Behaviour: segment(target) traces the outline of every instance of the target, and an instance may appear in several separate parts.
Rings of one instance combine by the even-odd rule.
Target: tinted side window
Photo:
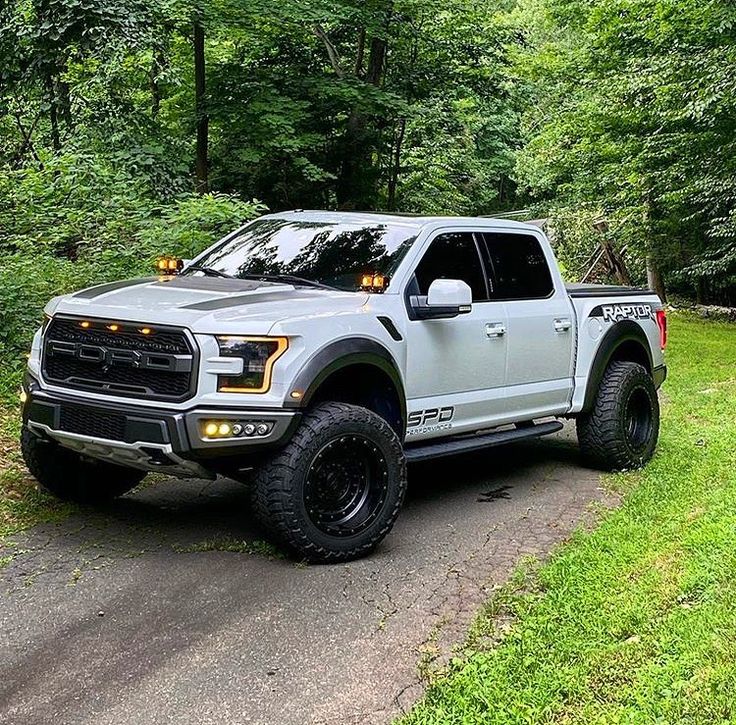
[[[444,233],[435,238],[416,268],[415,273],[420,295],[426,295],[432,282],[437,279],[458,279],[466,282],[471,288],[473,301],[487,300],[487,294],[483,270],[473,234],[468,232]]]
[[[549,296],[553,290],[553,283],[548,264],[538,240],[532,235],[509,233],[484,233],[491,288],[490,299],[520,299],[543,298]]]

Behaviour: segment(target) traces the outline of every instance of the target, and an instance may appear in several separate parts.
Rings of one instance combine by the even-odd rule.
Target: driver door
[[[408,294],[427,295],[430,284],[436,279],[458,279],[468,283],[474,296],[471,312],[448,319],[410,320],[407,326],[407,375],[408,420],[407,441],[446,435],[493,425],[503,413],[507,344],[506,330],[508,325],[505,303],[488,300],[488,285],[475,234],[467,231],[439,232],[430,242],[409,284]]]

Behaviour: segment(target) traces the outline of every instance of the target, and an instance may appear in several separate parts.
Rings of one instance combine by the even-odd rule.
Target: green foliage
[[[0,7],[0,24],[9,30],[0,37],[1,73],[6,83],[0,84],[0,160],[16,170],[33,165],[47,179],[58,163],[52,156],[86,158],[91,155],[118,180],[119,173],[155,199],[168,199],[192,188],[196,117],[191,33],[195,20],[204,28],[211,188],[220,193],[264,200],[270,208],[296,207],[393,208],[402,203],[415,211],[492,211],[507,200],[518,126],[512,85],[504,73],[510,30],[500,22],[496,5],[463,1],[405,0],[395,3],[350,0],[271,3],[226,0],[198,5],[174,0],[111,0],[89,3],[78,0],[12,0]]]
[[[160,215],[152,216],[143,223],[138,234],[138,241],[142,250],[148,253],[148,261],[152,262],[157,256],[164,254],[184,258],[192,258],[209,246],[215,241],[266,210],[265,206],[256,201],[245,202],[235,197],[222,194],[206,194],[201,196],[189,196],[181,198],[160,210]]]
[[[135,179],[123,170],[101,162],[90,154],[48,155],[41,167],[30,165],[17,169],[5,167],[0,174],[0,253],[20,251],[30,254],[40,250],[72,259],[76,257],[80,248],[93,242],[101,247],[119,244],[123,246],[130,244],[142,219],[150,213],[151,202]]]
[[[525,120],[526,145],[519,157],[518,172],[523,183],[539,197],[553,200],[553,206],[593,205],[617,228],[617,243],[641,266],[648,255],[671,281],[717,299],[731,300],[736,280],[736,145],[736,15],[730,2],[697,3],[690,0],[596,0],[586,3],[563,0],[525,0],[516,21],[526,29],[527,45],[517,53],[516,68],[525,79],[534,98]]]
[[[32,333],[40,323],[42,310],[49,298],[103,281],[152,274],[156,257],[167,254],[190,259],[227,233],[265,210],[261,204],[222,194],[183,194],[168,203],[159,203],[149,197],[145,189],[121,171],[90,156],[52,156],[41,169],[30,166],[0,174],[0,362],[13,372],[22,366]]]

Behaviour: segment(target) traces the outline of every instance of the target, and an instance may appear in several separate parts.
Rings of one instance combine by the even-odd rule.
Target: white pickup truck
[[[665,378],[666,317],[657,295],[637,288],[564,285],[546,236],[535,226],[488,218],[417,217],[299,210],[264,216],[243,226],[170,275],[105,284],[53,299],[46,307],[44,324],[34,337],[24,389],[22,447],[27,465],[43,488],[64,499],[95,502],[123,494],[153,470],[181,477],[231,477],[249,483],[255,513],[269,534],[297,555],[313,561],[344,561],[370,552],[390,530],[401,508],[406,486],[406,463],[553,433],[563,427],[560,418],[575,418],[584,458],[608,470],[641,467],[654,453],[659,427],[658,388]]]

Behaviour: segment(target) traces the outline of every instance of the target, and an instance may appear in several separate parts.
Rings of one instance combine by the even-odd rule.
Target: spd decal
[[[443,430],[448,430],[452,428],[452,420],[454,416],[454,407],[450,406],[447,407],[426,409],[409,413],[407,421],[407,436],[417,435],[423,433],[428,433]]]

